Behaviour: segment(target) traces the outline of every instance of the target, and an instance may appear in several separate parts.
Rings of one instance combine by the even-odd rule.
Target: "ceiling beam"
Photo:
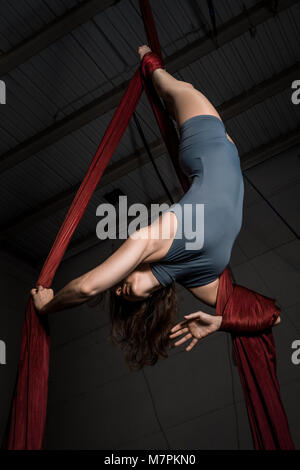
[[[6,74],[46,48],[56,41],[69,33],[74,29],[92,18],[106,9],[118,3],[121,0],[88,0],[70,10],[53,22],[8,52],[1,55],[0,58],[0,77]]]
[[[300,126],[296,130],[273,140],[248,153],[241,156],[241,166],[243,171],[249,169],[266,160],[275,156],[282,152],[287,150],[292,147],[300,144]],[[71,243],[64,257],[63,261],[97,245],[104,242],[98,239],[94,230],[94,232],[88,235],[83,238]],[[175,200],[181,196],[182,192],[178,190],[172,194]],[[159,201],[159,203],[165,202],[170,203],[166,197]],[[45,255],[43,259],[47,256]]]
[[[267,0],[268,1],[261,1],[251,8],[247,9],[247,12],[243,12],[222,25],[218,26],[217,42],[213,37],[207,37],[201,38],[181,49],[165,60],[169,72],[172,73],[184,67],[219,48],[227,43],[248,32],[251,27],[259,26],[262,23],[274,17],[274,12],[270,6],[271,2]],[[277,14],[299,2],[296,0],[279,0],[278,3]]]
[[[44,218],[49,216],[70,205],[81,183],[78,183],[70,189],[59,194],[28,212],[23,214],[17,219],[19,220],[0,231],[0,240],[7,239],[14,234],[26,229],[29,226]],[[139,167],[142,166],[149,161],[148,156],[144,148],[141,148],[131,155],[124,158],[120,161],[109,166],[105,172],[101,179],[101,189],[99,186],[96,190],[102,189],[107,185],[111,183]],[[150,146],[152,154],[156,159],[159,156],[165,151],[165,147],[161,139],[159,139]]]
[[[263,145],[256,149],[241,156],[241,166],[243,171],[245,171],[295,146],[300,144],[300,126],[297,129],[283,136],[281,136]],[[94,231],[93,233],[71,243],[62,261],[63,262],[72,257],[77,255],[86,250],[87,250],[100,243],[102,244],[106,242],[98,239],[97,238]],[[17,252],[17,256],[23,259],[32,266],[37,269],[40,269],[45,259],[46,255],[40,259],[26,258],[24,252]],[[5,231],[0,232],[0,239],[12,237],[14,233],[15,233],[12,226],[6,234]],[[7,251],[10,251],[16,253],[17,248],[6,243],[1,242],[2,247]],[[182,193],[180,189],[178,189],[171,193],[175,200],[180,197]],[[166,197],[154,202],[158,203],[169,202]],[[156,159],[161,152],[159,151]]]
[[[63,119],[23,142],[4,154],[0,156],[0,173],[1,173],[23,161],[72,132],[82,127],[91,121],[104,114],[118,105],[129,82],[127,81],[89,104],[84,106]],[[270,2],[263,1],[249,9],[247,15],[243,13],[233,18],[218,29],[218,45],[209,37],[200,38],[164,60],[169,72],[173,73],[206,55],[243,34],[249,30],[250,22],[254,27],[275,16],[269,6]],[[279,12],[297,3],[297,0],[279,0],[277,12]]]
[[[273,96],[287,89],[291,89],[291,84],[300,74],[300,62],[296,62],[294,65],[286,69],[275,75],[275,74],[268,79],[256,85],[249,90],[248,90],[226,102],[218,107],[218,111],[225,122],[230,119]]]
[[[293,131],[279,137],[255,149],[240,156],[242,170],[245,171],[295,146],[300,144],[300,126]],[[15,223],[0,231],[0,240],[8,240],[16,234],[37,222],[61,209],[70,203],[75,194],[71,191],[65,193],[58,198],[54,198],[49,202],[47,206],[41,206],[30,214],[23,217]],[[111,166],[111,170],[107,175],[103,175],[101,188],[99,187],[96,191],[115,180],[116,177],[120,177],[135,169],[139,164],[143,165],[149,161],[145,151],[143,150],[129,157],[130,163],[119,162]],[[152,151],[154,158],[158,158],[165,150],[164,146],[160,141],[152,145]]]
[[[296,129],[286,134],[280,136],[264,144],[258,148],[246,153],[241,156],[241,167],[243,171],[250,169],[279,154],[295,146],[300,144],[300,127],[297,127]]]
[[[217,108],[225,122],[264,100],[282,91],[290,85],[294,78],[300,75],[300,64],[298,63],[284,71],[261,83],[244,93],[224,103]],[[0,231],[0,240],[7,239],[17,233],[38,221],[51,215],[69,205],[74,197],[79,187],[79,183],[70,189],[54,197],[30,211],[24,214],[13,224]],[[148,162],[149,160],[145,149],[141,148],[133,154],[123,158],[118,162],[109,166],[105,172],[101,180],[101,184],[96,191],[101,189],[125,175]],[[165,146],[161,138],[149,145],[154,158],[156,158],[166,151]],[[252,161],[251,155],[247,160]]]

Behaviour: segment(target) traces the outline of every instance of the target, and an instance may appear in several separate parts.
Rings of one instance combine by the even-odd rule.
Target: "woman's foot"
[[[143,45],[138,48],[138,52],[140,59],[141,62],[143,58],[146,53],[151,52],[151,51],[150,47],[146,45]]]

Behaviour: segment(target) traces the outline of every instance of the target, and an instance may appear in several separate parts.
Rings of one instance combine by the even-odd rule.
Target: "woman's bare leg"
[[[205,114],[217,116],[220,120],[221,118],[218,112],[211,102],[198,90],[190,83],[178,80],[170,74],[165,69],[159,68],[152,73],[152,80],[155,88],[158,94],[166,103],[168,109],[173,118],[177,121],[178,128],[188,119],[197,115]],[[142,58],[145,53],[151,50],[147,46],[141,46],[139,49],[140,58]],[[232,140],[227,133],[227,137],[232,141]]]

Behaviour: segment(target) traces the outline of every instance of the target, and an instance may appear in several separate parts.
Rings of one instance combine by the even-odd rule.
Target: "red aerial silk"
[[[167,148],[170,154],[179,178],[184,189],[188,187],[186,178],[181,173],[178,164],[179,139],[173,124],[155,91],[149,76],[154,69],[162,65],[160,47],[150,7],[149,0],[140,0],[140,6],[149,44],[156,55],[146,54],[141,67],[136,71],[106,131],[98,149],[60,229],[38,279],[37,284],[50,287],[54,276],[74,232],[82,217],[96,187],[122,136],[139,101],[143,88],[145,89]],[[16,389],[14,395],[5,447],[9,449],[41,449],[46,418],[49,362],[49,337],[47,329],[47,318],[36,315],[31,298],[27,305],[22,331],[21,348]],[[245,395],[255,447],[259,449],[292,449],[293,445],[291,440],[285,415],[281,401],[275,370],[275,347],[270,329],[261,334],[248,336],[233,336],[233,342]],[[233,286],[226,270],[221,276],[218,297],[217,314],[223,314],[222,328],[231,331],[241,325],[241,332],[256,331],[270,326],[279,313],[270,300],[239,286]]]
[[[22,328],[21,347],[17,386],[12,405],[8,443],[8,449],[41,449],[46,415],[48,383],[49,359],[49,337],[44,318],[36,315],[31,297],[27,305],[24,323]],[[135,73],[106,131],[89,169],[74,199],[41,271],[37,284],[50,287],[54,276],[74,232],[81,219],[97,185],[119,142],[137,105],[142,92],[142,86],[139,68]]]
[[[241,286],[232,283],[228,268],[221,274],[216,309],[216,315],[223,315],[221,329],[232,333],[233,348],[244,393],[252,434],[255,449],[262,450],[293,450],[294,448],[280,394],[279,384],[276,374],[276,352],[273,334],[271,328],[280,314],[280,310],[275,304],[274,300]]]

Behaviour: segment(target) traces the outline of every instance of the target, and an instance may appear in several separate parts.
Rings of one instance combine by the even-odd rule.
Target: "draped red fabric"
[[[31,298],[27,305],[22,331],[20,357],[16,390],[14,395],[11,413],[9,434],[7,445],[9,449],[41,449],[46,416],[48,381],[49,359],[49,337],[45,318],[36,315]],[[98,148],[84,179],[73,201],[41,271],[37,284],[50,287],[54,276],[72,236],[81,219],[97,185],[119,142],[139,101],[142,91],[141,75],[139,68],[131,80]]]
[[[188,188],[187,180],[181,172],[178,163],[179,138],[173,124],[155,91],[149,75],[155,67],[162,66],[160,47],[150,7],[149,0],[140,0],[140,6],[150,46],[156,54],[151,65],[151,54],[147,55],[140,68],[135,72],[109,125],[84,179],[74,199],[42,269],[37,283],[49,288],[54,276],[72,236],[83,215],[95,189],[119,142],[138,103],[143,87],[146,92],[168,150],[184,190]],[[49,362],[49,335],[47,329],[47,318],[36,315],[31,299],[28,301],[22,330],[21,347],[17,381],[12,406],[6,445],[7,449],[41,449],[46,417]],[[255,336],[245,337],[233,335],[233,340],[238,362],[241,379],[244,389],[252,431],[256,448],[293,448],[280,396],[275,370],[275,350],[272,334],[268,332]],[[226,270],[221,277],[218,298],[217,314],[223,314],[223,328],[229,331],[237,328],[237,324],[241,324],[241,331],[245,331],[250,324],[254,330],[271,325],[264,318],[267,313],[269,321],[278,314],[268,302],[264,303],[257,294],[232,285]],[[248,319],[253,314],[257,314],[257,320]],[[257,299],[257,303],[253,307],[253,298]]]
[[[276,373],[276,352],[274,340],[271,328],[281,312],[273,300],[249,289],[232,283],[229,270],[227,269],[221,274],[216,309],[216,315],[222,315],[222,330],[232,332],[233,347],[245,398],[255,450],[293,450],[294,448],[280,393],[279,385]]]

